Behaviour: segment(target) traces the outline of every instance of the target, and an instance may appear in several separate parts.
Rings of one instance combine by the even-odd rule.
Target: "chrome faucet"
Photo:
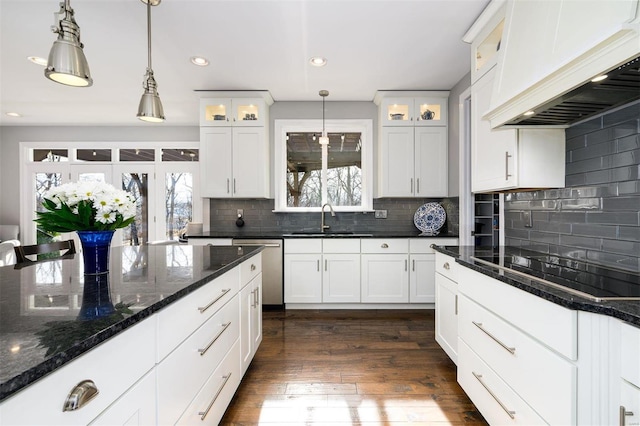
[[[326,203],[322,206],[321,211],[321,231],[324,232],[325,230],[330,228],[330,226],[329,225],[325,225],[325,207],[328,206],[330,210],[331,216],[335,217],[335,213],[332,207],[329,203]]]

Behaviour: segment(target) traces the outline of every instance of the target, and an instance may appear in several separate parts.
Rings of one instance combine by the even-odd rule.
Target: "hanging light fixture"
[[[138,110],[137,117],[141,120],[149,122],[163,122],[165,118],[162,104],[157,91],[157,84],[154,78],[154,74],[152,69],[151,50],[151,6],[157,6],[162,0],[140,0],[147,5],[147,26],[148,48],[148,65],[143,83],[144,92],[141,98]]]
[[[323,115],[322,122],[323,126],[321,138],[320,136],[319,140],[319,144],[322,145],[328,145],[329,143],[329,139],[325,130],[325,99],[329,94],[330,93],[326,90],[322,90],[318,93],[322,98],[322,117]]]
[[[53,81],[66,85],[80,87],[90,87],[93,83],[88,64],[83,51],[83,45],[80,41],[80,29],[74,18],[74,12],[70,5],[70,1],[66,0],[60,3],[60,11],[54,14],[56,17],[56,25],[52,26],[52,31],[58,34],[58,39],[54,42],[49,54],[47,65],[44,72],[46,77]]]

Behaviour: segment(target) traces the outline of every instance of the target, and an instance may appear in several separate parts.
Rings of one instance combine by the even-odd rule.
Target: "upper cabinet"
[[[389,95],[382,92],[378,92],[374,101],[380,108],[380,124],[383,126],[447,126],[447,114],[448,92],[423,92],[423,94],[418,96],[397,96],[398,92],[393,92]]]
[[[263,97],[258,97],[254,94],[257,97],[237,98],[226,97],[204,98],[200,100],[200,127],[209,127],[216,126],[221,127],[236,126],[249,127],[258,127],[267,125],[268,107],[273,103],[273,99],[269,96]],[[252,92],[246,92],[250,97]],[[223,92],[218,92],[218,94],[226,94]]]
[[[480,33],[476,36],[471,45],[471,80],[473,84],[488,71],[496,65],[498,54],[502,44],[502,40],[504,25],[504,4],[491,18],[486,24]]]

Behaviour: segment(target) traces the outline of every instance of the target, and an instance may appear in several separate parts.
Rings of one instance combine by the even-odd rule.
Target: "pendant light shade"
[[[157,89],[157,84],[155,80],[152,67],[151,52],[151,6],[157,6],[161,0],[141,0],[147,6],[147,25],[148,47],[148,64],[143,83],[144,92],[140,101],[137,116],[140,120],[151,122],[163,122],[165,117],[162,105]]]
[[[329,94],[330,93],[326,90],[322,90],[318,93],[322,98],[322,116],[323,114],[322,121],[323,127],[321,136],[319,139],[319,144],[322,145],[328,145],[329,143],[329,139],[327,134],[325,130],[325,99]]]
[[[80,29],[74,18],[74,12],[70,5],[69,0],[65,0],[65,2],[60,4],[60,11],[56,14],[57,18],[57,25],[52,27],[52,31],[58,34],[58,38],[54,43],[49,54],[47,66],[45,69],[45,76],[53,81],[66,85],[80,87],[90,87],[93,83],[88,64],[83,51],[83,45],[80,41]]]

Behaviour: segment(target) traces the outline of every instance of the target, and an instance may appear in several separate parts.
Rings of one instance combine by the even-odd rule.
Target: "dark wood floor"
[[[264,312],[263,341],[221,423],[225,425],[321,425],[435,425],[458,424],[487,425],[484,420],[456,382],[456,367],[434,340],[434,310],[305,311],[289,310]]]

